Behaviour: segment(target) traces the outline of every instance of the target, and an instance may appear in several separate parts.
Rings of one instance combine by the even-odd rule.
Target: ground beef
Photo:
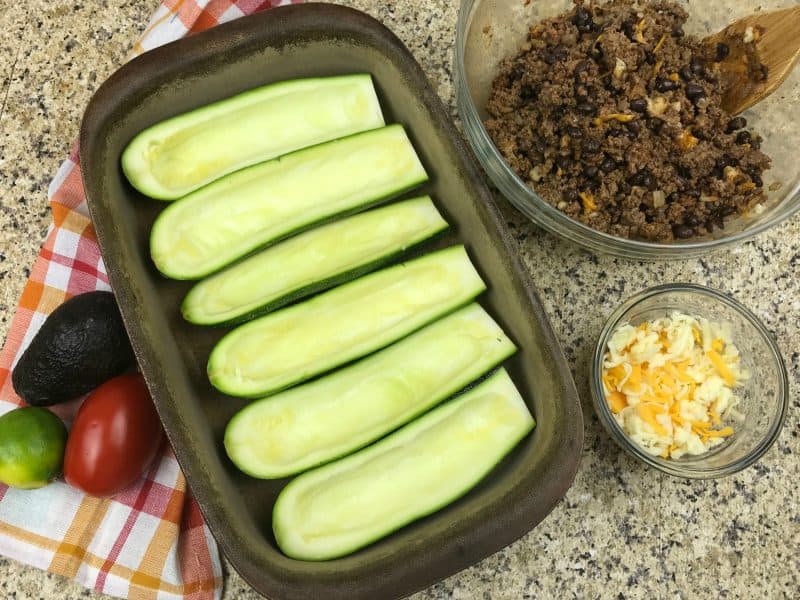
[[[597,230],[621,237],[663,242],[706,234],[725,226],[724,218],[745,212],[764,199],[762,173],[769,168],[770,159],[760,151],[761,137],[746,128],[746,119],[732,116],[722,110],[718,63],[726,56],[726,47],[708,46],[683,33],[688,14],[677,3],[666,1],[612,0],[603,4],[576,0],[576,7],[567,14],[539,22],[530,29],[528,40],[516,56],[504,60],[486,108],[491,116],[485,123],[488,133],[512,169],[545,200],[573,218]]]

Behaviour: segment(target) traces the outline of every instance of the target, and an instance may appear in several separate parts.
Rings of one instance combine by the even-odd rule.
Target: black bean
[[[532,141],[530,137],[524,134],[522,135],[518,135],[515,140],[517,145],[518,149],[524,152],[531,150],[532,146]]]
[[[663,78],[657,78],[655,85],[655,89],[660,92],[666,92],[674,90],[677,88],[677,83],[669,79]]]
[[[510,73],[510,80],[515,81],[521,79],[525,72],[525,67],[521,64],[516,64],[512,69]]]
[[[691,179],[692,177],[692,172],[690,168],[683,165],[678,165],[677,168],[678,174],[687,179]]]
[[[723,179],[724,175],[724,172],[722,167],[717,166],[712,169],[711,173],[712,177],[716,178],[717,179]]]
[[[559,169],[560,168],[563,171],[567,170],[571,166],[572,162],[570,158],[566,156],[561,155],[556,158],[555,163]]]
[[[739,132],[736,137],[736,143],[741,145],[750,144],[752,140],[752,137],[749,131],[744,130]]]
[[[648,126],[656,135],[660,134],[663,127],[664,123],[661,119],[653,117],[653,118],[648,119]]]
[[[607,136],[610,137],[619,137],[624,135],[624,133],[622,129],[617,127],[611,127],[607,132]]]
[[[618,184],[617,188],[618,192],[622,194],[627,196],[631,191],[631,187],[627,182],[623,181]]]
[[[681,239],[687,239],[693,237],[694,233],[693,229],[682,224],[677,224],[672,226],[672,231],[675,237]]]
[[[600,185],[600,179],[585,179],[581,184],[581,190],[595,190],[599,189]]]
[[[742,129],[747,126],[747,120],[743,117],[735,117],[728,122],[726,128],[725,133],[729,134],[737,130]]]
[[[666,198],[666,203],[671,204],[675,202],[680,198],[680,194],[676,191],[669,194]]]
[[[544,140],[541,136],[534,134],[532,141],[532,147],[538,152],[543,154],[546,149],[546,145]]]
[[[583,132],[580,128],[572,126],[567,126],[565,129],[566,134],[572,138],[579,139],[583,137]]]
[[[650,173],[647,169],[641,169],[628,178],[628,183],[635,186],[646,186],[648,182],[652,179],[652,175]]]
[[[563,195],[564,199],[569,202],[576,202],[580,199],[578,190],[572,188],[568,188]]]
[[[601,144],[599,141],[591,138],[584,140],[582,147],[584,152],[591,155],[596,154],[600,151]]]
[[[698,128],[691,130],[691,133],[696,139],[706,141],[710,139],[708,134],[705,130]]]
[[[715,62],[720,62],[727,58],[730,53],[730,47],[726,44],[721,42],[716,44],[715,58]]]
[[[679,74],[684,81],[689,81],[693,78],[694,74],[690,66],[689,65],[685,65],[679,70]]]
[[[571,20],[573,24],[577,27],[580,32],[585,33],[591,31],[592,23],[592,13],[581,6],[579,6],[576,10],[574,15]]]
[[[724,154],[723,156],[719,158],[716,162],[717,167],[724,170],[727,166],[735,166],[739,163],[737,160],[728,154]]]
[[[685,95],[691,102],[696,104],[698,101],[706,96],[706,93],[702,86],[694,83],[688,83],[685,88]]]
[[[645,54],[645,60],[648,64],[652,65],[656,63],[656,58],[655,54],[651,51],[647,50]]]
[[[761,177],[758,173],[753,172],[749,174],[752,181],[756,186],[760,188],[763,187],[763,181]]]
[[[700,218],[693,214],[690,214],[684,218],[685,225],[692,227],[698,227],[702,222]]]
[[[719,212],[721,216],[726,217],[731,215],[735,213],[737,211],[736,210],[735,206],[731,205],[726,205],[721,208]]]
[[[571,18],[571,22],[576,25],[585,25],[591,22],[592,18],[592,13],[581,6],[576,8],[575,15]]]
[[[584,101],[577,104],[576,109],[581,113],[587,115],[594,115],[597,109],[595,105],[586,101]]]
[[[587,165],[583,170],[583,175],[587,178],[591,179],[595,178],[598,174],[598,167],[591,165]]]
[[[526,84],[520,88],[520,98],[524,101],[531,101],[535,100],[538,96],[538,89],[530,85]]]
[[[629,20],[622,23],[622,30],[624,33],[631,41],[635,41],[636,25],[635,21]]]
[[[600,166],[601,170],[606,173],[610,173],[617,168],[617,164],[615,160],[610,157],[606,157],[602,162]]]
[[[551,120],[558,121],[566,114],[566,107],[563,105],[559,105],[555,107],[550,111]]]
[[[625,126],[629,132],[638,135],[641,131],[641,126],[640,121],[634,120],[626,123],[625,122]]]
[[[616,82],[610,80],[604,84],[604,88],[613,96],[617,96],[621,95],[623,89],[616,87]]]
[[[675,25],[672,30],[671,33],[672,37],[674,37],[679,38],[684,37],[685,33],[681,25]]]
[[[545,162],[544,153],[532,150],[525,154],[527,158],[531,161],[532,164],[536,165],[541,164]]]
[[[551,48],[546,49],[543,53],[543,59],[546,64],[551,65],[564,60],[567,58],[568,52],[566,48],[562,45],[558,45],[557,47]]]
[[[698,76],[702,76],[705,71],[705,62],[701,57],[693,56],[690,62],[690,68],[693,73]]]
[[[699,199],[701,197],[701,193],[698,189],[692,189],[687,191],[686,190],[685,194],[690,197],[695,199]]]
[[[647,108],[647,102],[645,98],[637,98],[630,101],[629,105],[631,110],[638,113],[644,113]]]
[[[648,207],[646,204],[642,203],[640,203],[639,207],[639,211],[644,213],[645,212],[647,211]]]

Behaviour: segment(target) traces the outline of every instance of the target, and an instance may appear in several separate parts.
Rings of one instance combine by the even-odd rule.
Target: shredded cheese
[[[614,113],[597,116],[593,121],[594,126],[600,126],[609,121],[614,120],[622,123],[626,123],[632,121],[636,119],[635,115],[619,113]]]
[[[580,192],[579,195],[582,201],[585,212],[589,213],[597,211],[597,205],[591,193],[585,192]]]
[[[679,135],[677,139],[678,146],[682,149],[681,150],[687,151],[697,146],[699,142],[699,139],[692,135],[690,128],[686,128]]]
[[[736,409],[738,400],[733,390],[750,377],[748,371],[740,367],[740,354],[731,339],[729,327],[676,312],[670,316],[642,323],[636,327],[626,324],[618,328],[611,337],[605,354],[601,376],[605,397],[616,421],[639,446],[652,455],[672,458],[705,453],[735,433],[730,423],[722,427],[724,421],[744,418]]]

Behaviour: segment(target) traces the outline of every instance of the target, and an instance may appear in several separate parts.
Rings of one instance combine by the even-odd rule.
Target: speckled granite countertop
[[[587,435],[580,470],[568,495],[539,527],[509,548],[415,596],[415,600],[451,598],[798,598],[800,588],[800,359],[800,217],[737,248],[701,259],[669,264],[639,264],[588,255],[531,226],[504,202],[500,204],[569,360],[583,401]],[[606,316],[622,300],[646,286],[669,281],[701,282],[730,293],[753,309],[775,335],[788,365],[793,394],[786,425],[776,445],[758,465],[736,476],[713,482],[682,481],[649,470],[621,453],[600,426],[591,409],[586,374],[591,350]],[[46,198],[46,186],[76,135],[83,109],[93,91],[120,63],[157,3],[152,0],[24,0],[0,0],[0,337],[4,338],[11,315],[50,218]],[[408,45],[455,116],[450,60],[458,4],[451,0],[348,0],[344,3],[367,11],[389,25]],[[0,598],[58,598],[101,597],[59,577],[0,558]],[[259,597],[226,565],[225,599]]]

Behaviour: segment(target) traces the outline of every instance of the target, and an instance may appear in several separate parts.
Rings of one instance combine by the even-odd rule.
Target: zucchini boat
[[[186,296],[182,305],[184,319],[196,324],[207,325],[238,322],[276,309],[302,298],[358,277],[389,261],[400,253],[420,244],[446,229],[447,225],[428,196],[393,204],[340,220],[293,237],[197,283]]]
[[[224,441],[227,454],[239,469],[254,477],[268,479],[288,476],[348,454],[415,418],[492,369],[515,351],[515,347],[502,330],[478,304],[472,304],[426,327],[389,347],[350,366],[311,382],[250,404],[236,414],[227,426]]]
[[[279,495],[273,510],[273,529],[278,545],[287,556],[303,560],[327,560],[351,553],[422,517],[437,511],[465,494],[484,478],[535,426],[534,419],[505,370],[501,370],[463,395],[441,406],[375,444],[347,457],[303,474],[289,483]]]
[[[155,265],[166,276],[176,279],[198,279],[259,248],[299,232],[334,216],[354,213],[412,188],[426,180],[427,176],[402,126],[393,125],[307,148],[226,176],[169,205],[157,218],[151,231],[150,250]]]
[[[229,395],[251,397],[271,394],[386,346],[468,302],[484,290],[485,286],[462,246],[455,246],[368,275],[323,293],[313,298],[269,314],[235,329],[224,337],[212,350],[208,364],[208,375],[213,386]]]
[[[359,74],[336,77],[305,79],[281,82],[251,90],[160,122],[139,133],[128,145],[122,155],[122,169],[131,184],[142,193],[157,199],[170,200],[183,196],[227,174],[298,149],[358,132],[384,126],[383,118],[370,75]]]

